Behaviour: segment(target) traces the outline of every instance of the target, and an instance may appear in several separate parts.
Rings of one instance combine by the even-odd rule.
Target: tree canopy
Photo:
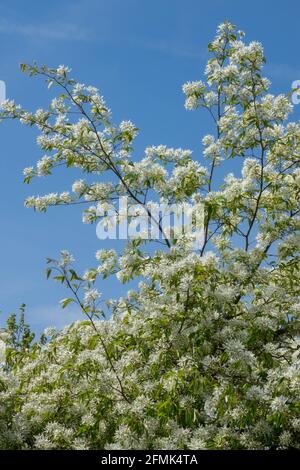
[[[0,448],[5,449],[287,449],[300,447],[299,388],[299,258],[300,124],[288,121],[292,108],[289,96],[269,94],[270,81],[261,74],[265,60],[262,45],[257,42],[244,43],[244,34],[228,21],[218,26],[217,35],[208,47],[210,57],[205,70],[205,80],[185,83],[183,87],[186,110],[203,110],[211,119],[212,133],[203,137],[203,156],[198,163],[190,150],[169,148],[163,145],[147,148],[142,159],[133,158],[137,127],[128,120],[114,125],[111,112],[97,89],[75,82],[67,67],[50,68],[36,65],[21,65],[22,71],[46,79],[48,86],[57,89],[58,95],[47,108],[30,113],[10,100],[2,104],[0,119],[16,119],[39,130],[38,144],[46,154],[35,166],[24,169],[25,182],[30,183],[34,178],[47,176],[57,169],[74,167],[82,171],[82,179],[74,181],[70,191],[29,197],[24,204],[40,212],[61,204],[88,204],[83,213],[83,222],[109,224],[108,207],[115,206],[119,198],[126,195],[130,205],[145,210],[148,218],[158,226],[160,238],[147,240],[142,237],[129,240],[121,254],[112,249],[97,251],[95,266],[84,273],[77,273],[72,255],[63,250],[58,260],[48,259],[47,275],[66,285],[71,294],[61,302],[63,308],[73,301],[78,304],[86,318],[60,330],[47,329],[41,339],[35,343],[22,317],[21,329],[13,318],[5,332],[6,356],[0,371]],[[192,228],[180,235],[171,230],[166,233],[151,210],[158,201],[180,205],[189,204],[194,219],[204,206],[202,245],[195,249],[194,240],[197,234]],[[101,300],[101,280],[113,275],[124,283],[134,278],[139,280],[139,287],[103,307]],[[235,174],[229,172],[221,182],[216,173],[228,159],[234,161]],[[116,212],[119,221],[125,216]]]

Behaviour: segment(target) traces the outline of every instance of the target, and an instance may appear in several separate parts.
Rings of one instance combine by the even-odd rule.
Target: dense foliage
[[[138,129],[129,121],[114,126],[108,107],[95,88],[79,84],[69,77],[69,69],[63,66],[56,69],[23,65],[23,70],[46,78],[48,85],[62,90],[47,109],[29,113],[9,100],[2,106],[1,119],[17,119],[42,131],[37,142],[46,154],[35,166],[25,169],[25,181],[51,174],[56,167],[76,167],[87,177],[73,183],[72,191],[28,198],[25,205],[41,212],[54,205],[86,202],[92,205],[83,212],[83,222],[109,224],[108,217],[99,215],[98,209],[104,210],[120,196],[127,196],[130,203],[145,208],[151,220],[151,206],[159,200],[180,204],[191,203],[195,214],[205,207],[203,242],[199,250],[193,245],[194,230],[180,236],[171,231],[166,234],[157,220],[161,236],[159,249],[153,250],[156,240],[146,242],[141,238],[128,242],[122,254],[109,249],[96,252],[97,265],[81,275],[75,271],[73,257],[64,250],[58,260],[48,260],[47,275],[66,285],[72,294],[61,302],[63,307],[75,301],[87,318],[58,331],[49,328],[36,344],[22,318],[21,332],[14,318],[2,336],[7,348],[0,375],[0,448],[7,449],[273,449],[300,447],[299,352],[299,258],[300,124],[286,121],[292,108],[288,96],[268,94],[270,82],[260,74],[265,60],[261,43],[244,44],[242,33],[228,22],[219,26],[216,37],[209,45],[210,59],[205,70],[206,81],[188,82],[183,87],[187,110],[202,108],[211,116],[214,130],[203,138],[204,151],[202,165],[193,159],[191,151],[160,146],[147,148],[143,159],[132,159],[133,145]],[[141,283],[125,297],[108,303],[111,314],[108,320],[101,300],[101,279],[115,274],[122,283],[138,277]],[[237,172],[228,174],[220,185],[219,167],[230,158]],[[99,180],[90,183],[89,174]]]

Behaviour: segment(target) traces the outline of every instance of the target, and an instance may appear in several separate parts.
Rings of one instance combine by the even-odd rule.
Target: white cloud
[[[187,43],[184,39],[180,40],[179,38],[149,38],[142,36],[137,36],[130,35],[122,37],[122,43],[130,46],[159,52],[168,55],[190,59],[206,58],[207,54],[205,50],[199,46],[199,47]]]
[[[97,32],[91,28],[88,29],[82,26],[72,22],[51,22],[42,24],[26,23],[19,23],[0,18],[0,34],[19,36],[32,40],[83,41],[92,41],[117,45],[121,43],[132,47],[136,47],[160,52],[168,55],[181,57],[189,59],[198,59],[207,55],[200,47],[195,47],[177,39],[166,38],[166,39],[138,37],[123,34],[119,37],[117,32],[113,33],[107,28],[103,31],[103,25],[101,33]]]
[[[136,43],[143,47],[147,49],[156,51],[164,53],[170,55],[177,56],[190,59],[198,59],[204,57],[204,51],[200,48],[192,47],[189,45],[182,43],[164,40],[158,41],[136,40]]]
[[[30,307],[26,308],[25,317],[26,322],[29,324],[31,329],[35,332],[40,333],[47,327],[52,327],[61,328],[77,320],[84,320],[85,318],[83,314],[80,309],[72,306],[63,309],[58,305],[52,305],[46,306],[44,305],[40,307],[35,307],[31,309]]]
[[[291,81],[295,80],[300,79],[300,71],[299,67],[294,66],[287,64],[269,64],[271,65],[266,65],[264,69],[266,75],[270,77],[271,78],[282,79]]]
[[[61,23],[43,24],[39,25],[35,24],[22,24],[5,20],[0,20],[0,33],[6,34],[23,36],[29,39],[64,40],[89,40],[90,36],[88,31],[74,24],[68,23]]]

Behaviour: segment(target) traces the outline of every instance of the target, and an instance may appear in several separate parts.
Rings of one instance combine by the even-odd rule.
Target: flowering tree
[[[25,205],[44,212],[52,205],[89,203],[83,214],[83,221],[109,223],[108,217],[99,216],[121,196],[127,196],[130,204],[143,208],[161,236],[148,242],[140,238],[129,241],[121,255],[112,250],[101,250],[96,253],[97,265],[81,275],[74,269],[72,256],[64,250],[58,260],[48,260],[47,274],[68,287],[72,296],[62,300],[62,307],[76,301],[87,318],[58,331],[46,329],[42,341],[32,344],[30,334],[26,330],[26,348],[10,346],[9,364],[2,368],[0,379],[0,448],[77,449],[259,449],[299,448],[300,427],[299,410],[299,246],[300,124],[286,122],[292,107],[287,96],[268,94],[270,82],[260,74],[265,60],[261,44],[256,42],[245,45],[242,32],[227,22],[219,26],[216,37],[209,45],[210,59],[205,70],[206,81],[188,82],[183,87],[187,110],[202,108],[212,117],[213,134],[203,137],[205,167],[194,160],[191,151],[160,146],[147,148],[141,161],[132,160],[134,138],[139,130],[129,121],[113,125],[110,111],[95,88],[79,84],[69,77],[69,69],[22,65],[22,70],[46,78],[48,85],[61,90],[48,109],[30,113],[9,101],[4,103],[0,119],[17,119],[42,131],[37,141],[46,155],[33,167],[24,169],[26,183],[36,176],[48,176],[58,167],[76,167],[87,176],[72,184],[72,191],[27,198]],[[169,203],[192,204],[193,216],[205,207],[203,238],[200,248],[194,249],[192,231],[179,235],[171,231],[166,232],[151,210],[158,198]],[[97,284],[114,273],[122,283],[139,277],[139,288],[128,292],[126,297],[107,303],[112,315],[106,320]],[[215,177],[219,166],[226,160],[234,160],[238,173],[229,173],[219,186]],[[154,251],[149,246],[158,241],[164,245]],[[117,212],[119,220],[128,216]],[[15,347],[18,360],[12,360]],[[98,181],[90,183],[89,174]]]

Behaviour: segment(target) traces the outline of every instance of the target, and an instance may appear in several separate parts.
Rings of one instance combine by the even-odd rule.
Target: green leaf
[[[66,299],[62,299],[60,302],[61,307],[64,309],[71,303],[76,301],[72,298],[64,298]]]

